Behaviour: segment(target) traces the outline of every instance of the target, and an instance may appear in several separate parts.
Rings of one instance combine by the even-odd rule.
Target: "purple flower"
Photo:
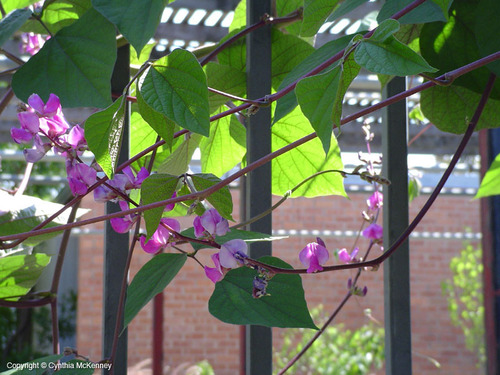
[[[112,180],[108,181],[108,184],[125,195],[132,189],[136,189],[140,188],[143,181],[149,176],[149,172],[143,166],[136,176],[130,166],[123,169],[123,174],[116,174]],[[100,202],[104,202],[120,198],[120,195],[115,191],[105,186],[101,185],[94,190],[94,200]]]
[[[15,128],[11,128],[11,135],[13,139],[16,143],[29,143],[38,132],[40,125],[40,119],[35,113],[31,112],[21,112],[17,114],[21,125],[21,129]]]
[[[208,210],[201,216],[196,217],[193,223],[196,237],[205,237],[207,234],[211,236],[222,236],[226,234],[229,230],[229,224],[227,220],[221,217],[221,216],[216,209],[213,208]]]
[[[347,264],[350,263],[355,262],[356,260],[356,255],[358,254],[359,250],[358,246],[357,248],[356,246],[351,253],[350,255],[347,250],[345,248],[341,249],[338,253],[339,260]]]
[[[76,163],[69,159],[68,158],[66,162],[67,172],[67,177],[69,185],[73,195],[82,195],[87,193],[88,187],[92,185],[96,182],[97,178],[97,174],[95,169],[83,163]]]
[[[243,263],[243,259],[247,257],[247,246],[246,242],[240,239],[234,239],[222,244],[219,253],[219,258],[221,266],[227,268],[235,268]]]
[[[206,276],[213,282],[215,283],[219,281],[223,278],[224,274],[223,269],[220,263],[219,257],[219,253],[216,253],[211,256],[211,258],[215,266],[214,268],[212,267],[205,266],[204,268]]]
[[[327,249],[323,246],[315,242],[314,242],[306,245],[306,246],[299,254],[299,258],[302,264],[306,267],[308,267],[307,272],[311,273],[323,270],[321,265],[327,262],[329,258],[329,254]]]
[[[123,218],[114,218],[110,219],[110,223],[113,229],[118,233],[125,233],[129,231],[137,220],[139,216],[138,214],[125,215]],[[120,201],[119,204],[122,211],[128,210],[129,206],[127,202],[123,201]]]
[[[36,34],[32,32],[24,33],[20,37],[22,41],[20,47],[21,53],[27,53],[31,55],[36,54],[50,37],[49,35],[45,40],[40,34]]]
[[[84,136],[84,130],[78,125],[74,125],[76,126],[72,127],[68,134],[66,135],[64,139],[68,145],[69,144],[74,150],[80,151],[84,151],[87,147],[87,142]]]
[[[363,230],[362,235],[367,238],[370,239],[377,241],[382,239],[383,233],[383,229],[380,225],[373,223]]]
[[[43,101],[40,96],[36,94],[32,94],[28,99],[28,104],[39,114],[44,117],[51,117],[62,111],[62,108],[58,96],[54,94],[50,94],[46,104]]]
[[[383,194],[378,191],[375,191],[366,202],[370,210],[375,210],[379,208],[383,205]]]
[[[144,251],[150,253],[155,254],[163,248],[168,247],[172,243],[171,239],[173,239],[172,234],[163,224],[164,224],[171,228],[173,231],[178,232],[180,231],[180,224],[177,220],[170,218],[162,218],[160,221],[160,225],[150,239],[146,243],[146,237],[141,235],[140,242],[142,247]]]
[[[44,155],[51,149],[51,145],[48,143],[43,143],[41,139],[38,135],[34,135],[34,147],[31,149],[24,149],[23,152],[26,161],[30,163],[34,163],[38,161],[43,158]]]

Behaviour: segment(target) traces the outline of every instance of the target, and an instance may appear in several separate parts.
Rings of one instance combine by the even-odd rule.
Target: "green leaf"
[[[192,159],[194,153],[198,147],[200,142],[201,136],[197,134],[191,134],[187,135],[185,140],[181,142],[179,146],[166,158],[158,168],[158,171],[162,173],[166,173],[174,175],[180,175],[184,173],[189,169],[189,165]]]
[[[0,48],[30,17],[32,13],[29,9],[18,9],[11,12],[4,17],[0,21]]]
[[[233,208],[232,197],[228,187],[226,186],[212,194],[206,198],[219,213],[220,215],[228,220],[233,220],[232,215]],[[208,173],[203,173],[201,174],[196,174],[190,175],[195,188],[198,191],[204,190],[222,181],[217,177],[212,174]]]
[[[141,93],[146,103],[180,126],[193,132],[208,136],[210,125],[207,80],[204,72],[194,55],[186,50],[176,49],[169,55],[157,60],[149,70],[141,87]]]
[[[363,67],[372,72],[377,73],[400,76],[415,75],[424,72],[434,72],[438,70],[432,67],[419,55],[410,48],[391,36],[383,42],[374,42],[370,40],[364,40],[359,44],[354,53],[354,57],[356,62]]]
[[[7,212],[0,216],[0,236],[11,235],[29,231],[60,210],[64,205],[45,201],[39,198],[24,195],[18,196],[13,196],[4,191],[0,191],[0,201],[3,201],[2,210]],[[56,232],[47,234],[30,237],[22,243],[26,246],[34,246],[39,243],[60,234]],[[69,209],[49,223],[46,227],[54,227],[67,223],[69,215]],[[80,209],[76,213],[79,218],[90,210]]]
[[[249,231],[235,229],[231,229],[226,235],[217,237],[217,243],[222,244],[234,239],[240,239],[250,243],[252,242],[273,241],[288,238],[287,236],[272,236],[268,234],[264,233]],[[187,237],[195,238],[194,233],[194,228],[193,227],[183,230],[181,234]],[[195,250],[206,248],[210,248],[210,246],[192,242],[191,245]]]
[[[94,8],[107,18],[111,22],[116,25],[118,29],[134,48],[139,56],[142,49],[154,35],[160,21],[163,10],[168,2],[164,0],[130,0],[126,1],[118,0],[92,0],[92,4]]]
[[[317,329],[309,313],[305,299],[300,275],[282,274],[275,275],[269,282],[267,289],[269,295],[258,299],[252,298],[252,288],[253,278],[257,275],[257,271],[244,267],[228,271],[224,279],[215,284],[215,289],[209,301],[209,312],[221,321],[232,324],[245,325],[249,324],[262,326],[287,328],[296,327]],[[291,269],[292,267],[278,258],[270,257],[266,257],[258,259],[267,264]]]
[[[155,256],[141,268],[132,281],[127,290],[127,296],[124,311],[124,329],[128,325],[144,306],[157,294],[163,291],[168,284],[172,281],[184,264],[187,258],[186,254],[159,254]]]
[[[314,47],[302,39],[294,35],[285,34],[277,30],[273,29],[272,34],[272,85],[274,89],[278,88],[286,76],[299,64],[308,58],[313,53],[316,51]]]
[[[34,92],[38,94],[46,101],[52,92],[59,96],[64,107],[81,107],[86,106],[103,108],[111,103],[111,87],[110,83],[116,57],[116,39],[114,26],[98,13],[91,9],[82,16],[78,21],[63,29],[45,43],[41,50],[23,65],[14,75],[12,81],[12,87],[17,97],[24,101]]]
[[[0,258],[0,299],[12,301],[17,301],[20,297],[25,295],[35,285],[43,270],[48,264],[50,260],[50,256],[42,253],[27,255],[12,255],[4,258]]]
[[[170,198],[176,190],[179,178],[176,176],[165,174],[153,174],[144,180],[141,186],[141,195],[144,205],[150,204]],[[147,235],[147,240],[151,237],[157,229],[165,207],[159,207],[157,208],[151,209],[144,212],[144,217],[146,225]]]
[[[126,110],[126,105],[125,98],[123,97],[118,99],[111,105],[107,108],[92,115],[85,121],[85,135],[89,148],[93,153],[98,163],[109,178],[113,178],[114,172],[118,161],[123,131],[124,121]]]
[[[148,147],[154,144],[158,136],[157,134],[142,117],[136,110],[131,113],[130,128],[130,132],[134,136],[130,138],[130,155],[135,155],[142,151]],[[149,160],[149,156],[145,156],[132,165],[139,168],[146,165],[144,161]],[[133,103],[132,108],[137,107],[137,104]]]
[[[369,0],[344,0],[341,4],[337,5],[337,6],[332,14],[328,17],[327,22],[331,22],[334,21],[350,12],[358,7],[364,3],[368,1]]]
[[[380,24],[375,30],[373,34],[369,39],[370,41],[377,42],[384,42],[388,38],[394,34],[400,29],[400,25],[398,21],[391,19],[387,19]]]
[[[475,199],[483,197],[498,195],[500,194],[500,154],[498,154],[493,162],[484,176],[476,195],[475,194]]]
[[[205,67],[208,85],[209,87],[237,96],[242,97],[246,97],[246,74],[242,71],[228,65],[223,65],[213,62],[209,62]],[[229,98],[209,91],[209,105],[211,114],[215,111],[222,105],[227,102],[228,102]]]
[[[272,193],[281,196],[312,175],[318,172],[333,169],[342,170],[343,166],[336,138],[332,136],[330,144],[330,149],[326,157],[323,153],[318,152],[322,145],[320,140],[316,138],[272,160]],[[297,108],[272,126],[272,150],[275,151],[309,134],[310,128],[307,120],[299,108]],[[346,195],[343,185],[343,179],[338,173],[325,173],[313,179],[295,191],[294,196],[300,196],[309,197],[329,195]]]
[[[500,39],[496,36],[500,35],[500,23],[495,18],[490,16],[493,14],[497,15],[500,14],[500,2],[495,0],[481,0],[478,5],[476,11],[475,28],[474,28],[476,40],[480,56],[484,57],[499,51],[500,49]],[[498,76],[500,75],[500,62],[497,61],[486,66],[489,69]]]
[[[327,43],[311,54],[305,59],[293,68],[282,81],[278,88],[278,92],[293,83],[318,65],[339,52],[347,46],[352,38],[353,37],[349,35]],[[297,99],[294,91],[291,91],[282,98],[278,100],[274,116],[274,123],[289,113],[297,106]]]
[[[311,37],[315,35],[324,22],[332,12],[338,4],[338,0],[304,0],[304,5],[302,26],[300,31],[300,35],[304,37]]]
[[[27,365],[22,369],[18,370],[14,369],[0,373],[0,375],[47,375],[47,368],[55,368],[55,363],[63,357],[63,355],[51,355],[46,357],[38,358],[32,361],[24,363],[22,363]],[[35,365],[28,365],[33,364]]]
[[[428,23],[436,21],[447,21],[439,5],[431,1],[426,1],[399,19],[397,20],[402,24],[407,24]],[[414,0],[389,0],[384,3],[376,20],[380,23],[384,20],[390,18],[396,13],[412,3]]]
[[[37,2],[39,0],[2,0],[2,5],[6,13],[10,13],[12,11],[16,9],[20,9],[25,8]]]
[[[449,9],[451,4],[452,4],[453,0],[432,0],[435,4],[439,6],[439,7],[442,11],[445,20],[447,20],[449,19],[448,14]]]
[[[467,128],[468,122],[472,117],[482,96],[461,86],[435,86],[421,92],[421,97],[420,101],[421,109],[427,119],[442,131],[458,134],[463,134]],[[496,128],[500,126],[500,103],[496,100],[489,99],[477,124],[476,130],[488,128]]]
[[[150,59],[151,53],[153,49],[158,43],[154,41],[147,44],[142,48],[141,52],[138,56],[131,51],[130,56],[130,65],[140,66],[145,63]]]
[[[341,67],[338,66],[326,73],[306,78],[300,81],[295,88],[296,95],[301,109],[304,114],[309,120],[311,124],[322,143],[325,154],[329,151],[333,127],[333,113],[338,97],[342,74]]]
[[[420,49],[423,57],[433,66],[438,67],[437,76],[470,63],[482,57],[480,53],[476,38],[493,39],[489,30],[493,32],[497,27],[495,17],[478,18],[480,8],[477,1],[467,0],[455,0],[450,10],[450,20],[446,23],[438,22],[424,25],[420,34]],[[482,93],[490,75],[489,67],[481,67],[454,80],[454,84],[462,86],[477,93]],[[500,99],[500,85],[498,81],[494,86],[490,97],[494,99]],[[476,27],[482,28],[487,35],[476,36],[474,32]],[[485,24],[478,27],[477,22],[481,22]],[[490,45],[494,48],[495,41]]]
[[[345,62],[326,73],[306,78],[300,81],[297,85],[295,91],[302,111],[307,117],[322,143],[325,153],[328,153],[331,139],[333,126],[339,127],[340,123],[342,108],[342,103],[344,95],[352,81],[358,75],[360,68],[350,55]]]
[[[175,123],[169,119],[164,115],[154,109],[145,102],[141,94],[140,89],[136,92],[137,102],[139,107],[139,111],[144,120],[148,123],[151,128],[165,141],[168,147],[172,147],[173,136],[175,128]]]
[[[213,122],[210,129],[210,136],[202,138],[200,145],[202,173],[206,173],[210,172],[219,177],[240,163],[246,152],[246,129],[237,119],[234,115],[223,117]]]
[[[42,21],[48,28],[51,32],[53,34],[57,33],[61,29],[70,25],[77,21],[81,16],[91,8],[91,4],[90,0],[51,0],[44,3],[42,15]],[[43,34],[47,33],[46,29],[37,21],[33,19],[28,27],[34,32]]]

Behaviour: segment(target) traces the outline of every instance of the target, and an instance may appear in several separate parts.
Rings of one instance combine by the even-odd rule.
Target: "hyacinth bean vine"
[[[394,252],[418,224],[436,198],[474,130],[500,126],[500,87],[494,76],[500,72],[500,40],[489,35],[499,27],[489,15],[500,14],[500,3],[494,0],[445,0],[385,1],[374,24],[315,48],[314,37],[325,22],[333,22],[367,1],[276,0],[276,14],[264,15],[255,25],[245,25],[245,0],[238,5],[228,35],[215,45],[192,51],[177,49],[155,61],[148,58],[153,37],[167,0],[134,0],[126,2],[98,0],[73,0],[62,10],[55,1],[46,2],[2,0],[1,4],[0,41],[2,45],[22,32],[22,52],[30,57],[25,61],[3,48],[1,52],[19,66],[9,70],[13,80],[1,104],[3,109],[14,94],[25,104],[18,115],[20,125],[10,130],[14,142],[25,145],[25,161],[34,164],[50,152],[65,158],[68,183],[74,198],[64,206],[38,201],[25,207],[22,187],[14,196],[16,204],[0,214],[0,269],[17,270],[22,264],[26,283],[12,286],[0,285],[0,305],[16,307],[51,305],[56,322],[57,282],[63,256],[59,256],[51,292],[32,295],[29,291],[50,259],[46,255],[17,252],[63,231],[62,255],[71,229],[107,220],[118,233],[133,231],[131,250],[136,244],[153,256],[121,293],[128,296],[117,313],[128,324],[145,304],[173,280],[188,258],[200,263],[202,272],[215,284],[208,311],[225,323],[318,329],[309,315],[300,275],[352,268],[359,271],[348,281],[346,295],[326,324],[330,323],[352,295],[365,296],[368,287],[358,284],[363,269],[376,268]],[[368,126],[364,126],[367,154],[353,171],[344,170],[333,129],[419,92],[422,114],[441,130],[465,135],[445,175],[422,210],[397,242],[384,249],[380,246],[383,228],[377,222],[383,199],[379,186],[390,183],[375,168],[369,145],[373,136]],[[333,195],[346,196],[342,180],[349,174],[369,182],[375,187],[363,214],[364,227],[359,233],[370,240],[366,250],[352,243],[335,252],[320,238],[295,250],[303,268],[295,269],[277,257],[249,258],[246,241],[270,241],[278,238],[239,229],[247,223],[228,224],[233,220],[233,207],[228,184],[266,163],[272,163],[272,193],[284,197],[264,214],[269,214],[288,198]],[[394,76],[422,76],[425,82],[350,116],[342,116],[343,96],[362,68],[379,76],[382,86]],[[272,93],[262,98],[246,98],[245,35],[272,24]],[[258,161],[245,165],[245,119],[263,106],[273,107],[272,152]],[[112,93],[110,82],[119,46],[130,43],[133,75],[124,93]],[[81,199],[89,194],[98,202],[116,202],[120,212],[75,221],[84,212],[78,208]],[[132,101],[133,155],[126,163],[117,164],[128,103]],[[94,107],[98,110],[81,124],[70,124],[64,117],[64,107]],[[497,159],[483,182],[477,196],[499,194]],[[200,148],[202,173],[187,173],[195,149]],[[183,229],[174,216],[191,215],[193,227]],[[211,251],[211,263],[202,265],[196,256],[200,250]],[[53,328],[54,352],[58,354],[57,328]],[[110,358],[92,360],[113,363],[115,346]],[[93,154],[93,162],[84,162],[83,154]],[[379,256],[370,251],[375,246],[384,251]],[[281,373],[294,364],[295,358]]]

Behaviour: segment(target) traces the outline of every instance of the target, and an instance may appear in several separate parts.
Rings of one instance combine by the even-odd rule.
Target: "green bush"
[[[468,243],[458,256],[452,258],[450,262],[450,269],[452,272],[452,278],[442,282],[442,291],[448,302],[448,308],[451,321],[453,325],[462,329],[465,338],[465,342],[467,349],[476,355],[478,368],[484,365],[486,358],[485,354],[484,329],[484,309],[483,296],[482,275],[483,269],[481,248],[475,248]]]
[[[375,325],[372,321],[353,331],[344,328],[342,324],[333,325],[327,328],[323,334],[294,366],[292,373],[297,374],[348,375],[354,375],[367,374],[382,367],[384,360],[384,329]],[[275,351],[275,366],[278,370],[284,367],[293,356],[301,350],[314,335],[316,331],[304,329],[287,329],[284,335],[281,350]],[[322,307],[312,310],[312,315],[317,322],[317,316],[322,316]]]

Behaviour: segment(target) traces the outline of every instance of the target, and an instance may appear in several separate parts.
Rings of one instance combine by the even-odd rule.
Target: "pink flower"
[[[140,188],[143,181],[149,176],[149,172],[143,166],[136,176],[130,166],[123,169],[123,174],[116,174],[112,180],[108,181],[108,184],[125,195],[132,189],[136,189]],[[100,202],[104,202],[117,199],[120,197],[118,193],[108,187],[101,185],[94,190],[94,200]]]
[[[373,223],[363,230],[362,235],[367,238],[370,239],[375,240],[377,241],[382,239],[383,235],[383,229],[380,225]]]
[[[351,253],[350,255],[347,250],[345,248],[341,249],[338,253],[339,260],[347,264],[350,263],[355,262],[356,260],[356,255],[358,254],[359,250],[358,246],[357,248],[356,246]]]
[[[204,268],[206,276],[213,282],[215,283],[221,280],[224,276],[223,268],[222,267],[220,263],[219,257],[219,253],[216,253],[211,256],[211,258],[215,266],[214,268],[206,266]]]
[[[32,32],[28,32],[21,35],[22,42],[20,47],[21,53],[25,52],[31,55],[36,54],[41,48],[44,44],[46,40],[50,39],[49,35],[45,40],[40,34],[36,34]]]
[[[180,224],[177,220],[170,218],[163,218],[160,220],[160,224],[158,228],[149,240],[146,243],[146,237],[141,235],[140,242],[142,247],[144,251],[150,253],[155,254],[163,248],[168,247],[174,238],[169,230],[164,226],[162,224],[166,225],[176,232],[180,232]]]
[[[11,128],[11,135],[13,139],[16,143],[29,143],[33,138],[39,131],[40,124],[40,120],[38,116],[34,113],[30,112],[21,112],[17,114],[21,125],[21,129],[15,128]]]
[[[378,191],[375,191],[366,202],[370,210],[376,210],[382,206],[383,204],[383,194]]]
[[[38,135],[34,135],[34,147],[31,149],[24,149],[23,152],[26,161],[30,163],[34,163],[42,159],[45,154],[51,149],[51,147],[50,143],[44,143]]]
[[[72,159],[67,159],[66,163],[67,171],[67,176],[68,182],[73,195],[82,195],[87,193],[88,187],[94,184],[97,180],[97,174],[95,169],[83,163],[77,163],[71,160]]]
[[[123,218],[114,218],[110,219],[110,223],[113,229],[118,233],[125,233],[129,231],[137,220],[139,216],[138,214],[125,215]],[[122,211],[128,210],[129,206],[127,202],[123,201],[120,201],[119,204]]]
[[[221,217],[221,216],[216,209],[213,208],[208,210],[201,216],[196,217],[193,223],[196,237],[205,237],[207,234],[211,236],[222,236],[226,234],[229,230],[229,224],[227,220]]]
[[[41,98],[38,94],[32,94],[28,99],[29,106],[33,108],[40,116],[47,117],[51,117],[62,111],[62,108],[58,96],[54,94],[50,94],[49,98],[45,104]]]
[[[311,273],[324,270],[321,265],[327,262],[329,258],[329,254],[327,249],[323,246],[315,242],[314,242],[306,245],[306,246],[299,254],[299,258],[302,264],[306,267],[308,267],[307,272]]]
[[[219,258],[221,266],[225,268],[235,268],[239,266],[247,256],[247,246],[246,242],[240,239],[234,239],[222,244],[219,253]]]

